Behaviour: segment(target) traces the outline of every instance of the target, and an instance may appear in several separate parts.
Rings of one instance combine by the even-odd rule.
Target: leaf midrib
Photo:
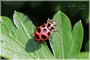
[[[12,37],[14,40],[15,41],[24,49],[23,45],[19,42],[19,40],[13,37],[13,35],[8,34],[8,36]],[[5,22],[2,22],[5,24],[6,28],[7,26]],[[16,36],[17,36],[14,30],[13,31],[15,35]],[[36,55],[34,55],[30,53],[30,55],[34,56]],[[7,28],[7,29],[8,29],[9,28]]]
[[[16,55],[16,53],[22,56],[24,56],[24,55],[29,57],[26,53],[26,55],[19,52],[14,51],[14,50],[9,49],[2,47],[6,50],[8,50],[14,52]],[[32,57],[33,57],[33,56],[32,55]]]
[[[29,40],[31,38],[28,33],[26,29],[21,21],[21,20],[18,16],[17,14],[17,16],[22,26],[24,31],[25,31],[27,36],[28,36]],[[33,47],[33,42],[30,40],[32,43],[31,42],[32,46],[33,48],[34,46]],[[38,56],[37,52],[36,53]],[[34,54],[33,56],[35,56]],[[34,49],[35,49],[36,48],[34,48]],[[30,52],[30,54],[31,54],[31,53]]]
[[[73,46],[77,36],[79,31],[77,29],[77,33],[76,36],[73,37],[72,35],[72,37],[73,43],[72,41],[71,48],[68,58],[70,58],[71,54],[72,51],[74,47]],[[75,37],[75,38],[74,39],[74,37]]]
[[[11,38],[15,40],[14,41],[18,44],[19,44],[19,45],[24,51],[24,47],[17,41],[18,40],[11,35],[7,34],[5,35],[9,35],[7,36]],[[34,55],[30,54],[32,55],[30,56],[36,56]],[[27,52],[27,54],[28,54],[28,53]]]
[[[18,17],[21,24],[28,37],[31,38],[27,32],[26,28],[24,26],[19,17]],[[46,55],[42,52],[44,56]],[[36,54],[38,55],[37,51]],[[33,43],[32,40],[31,42]],[[32,45],[34,48],[33,44]],[[41,49],[41,51],[42,51],[42,50]]]
[[[63,39],[62,34],[63,34],[62,31],[62,22],[63,21],[59,20],[61,25],[61,40],[62,52],[62,57],[64,60],[64,51],[63,44],[62,37]],[[61,15],[61,14],[60,13],[60,15]],[[60,35],[59,34],[59,36],[60,36]]]

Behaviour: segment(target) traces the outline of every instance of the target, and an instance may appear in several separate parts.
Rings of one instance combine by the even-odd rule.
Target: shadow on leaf
[[[27,52],[32,52],[36,51],[36,50],[41,48],[41,44],[35,41],[34,38],[32,38],[28,40],[26,44],[25,49]]]

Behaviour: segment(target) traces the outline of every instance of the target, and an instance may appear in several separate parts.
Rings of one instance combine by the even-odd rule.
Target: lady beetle
[[[48,17],[48,21],[42,25],[40,27],[36,28],[36,30],[34,34],[34,39],[38,42],[43,42],[49,39],[53,32],[55,31],[56,23],[54,20],[50,20]]]

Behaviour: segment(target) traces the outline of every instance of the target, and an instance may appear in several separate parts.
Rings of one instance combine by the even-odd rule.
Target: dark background
[[[81,20],[83,25],[84,31],[84,35],[83,44],[81,50],[81,52],[89,51],[89,46],[88,48],[89,42],[88,44],[89,36],[89,1],[67,1],[69,2],[65,1],[1,1],[1,14],[2,16],[6,16],[10,18],[11,19],[13,19],[13,14],[15,10],[25,14],[34,22],[34,24],[39,26],[45,22],[48,18],[52,19],[53,15],[59,10],[60,10],[64,13],[69,17],[72,24],[72,28],[74,24],[80,20]],[[37,21],[37,25],[36,23]]]

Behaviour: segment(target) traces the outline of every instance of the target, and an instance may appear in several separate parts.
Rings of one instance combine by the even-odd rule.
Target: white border
[[[89,1],[89,60],[90,60],[90,0]]]
[[[4,1],[90,1],[88,0],[1,0]]]
[[[0,0],[0,17],[1,15],[1,1],[89,1],[89,12],[90,10],[90,0]],[[90,11],[89,13],[89,60],[90,58]],[[88,59],[46,59],[49,60],[88,60]],[[15,60],[39,60],[37,59],[12,59]],[[7,59],[1,59],[1,57],[0,58],[1,60],[5,60]],[[45,59],[38,59],[41,60],[47,60]],[[0,33],[1,31],[1,25],[0,27]],[[1,54],[1,49],[0,52]],[[0,36],[1,36],[1,35],[0,34]],[[0,43],[1,44],[1,41]],[[1,46],[2,45],[0,45],[0,46]]]

